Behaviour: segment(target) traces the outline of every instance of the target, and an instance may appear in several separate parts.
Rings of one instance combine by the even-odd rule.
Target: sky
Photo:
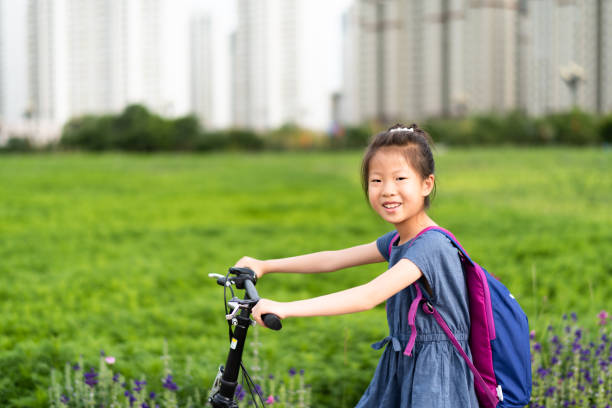
[[[341,16],[352,0],[308,0],[307,13],[316,14],[317,28],[310,33],[313,37],[309,44],[319,44],[306,50],[305,61],[314,61],[323,58],[325,64],[314,64],[308,69],[319,70],[311,76],[317,78],[317,84],[307,84],[304,88],[312,90],[313,94],[306,98],[312,102],[312,114],[320,118],[321,123],[328,121],[329,109],[327,105],[329,98],[319,103],[320,94],[328,95],[339,89],[341,80]],[[4,113],[4,120],[8,122],[21,120],[27,105],[26,18],[27,0],[0,0],[1,64]],[[216,78],[213,92],[214,108],[214,125],[221,127],[229,125],[230,117],[230,97],[229,80],[230,64],[228,52],[229,48],[229,35],[236,27],[236,0],[176,0],[172,7],[179,7],[185,10],[173,10],[178,13],[193,14],[205,13],[211,17],[213,42],[214,64],[213,68]],[[170,78],[184,78],[188,68],[185,62],[174,64],[168,74]],[[187,98],[188,88],[181,84],[177,84],[174,94],[180,100]],[[186,114],[187,105],[177,100],[175,114]]]

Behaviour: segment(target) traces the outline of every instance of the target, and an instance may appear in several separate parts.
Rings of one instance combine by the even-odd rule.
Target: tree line
[[[358,126],[338,127],[326,134],[312,131],[290,124],[263,133],[245,129],[205,130],[193,114],[176,118],[166,118],[150,111],[144,105],[129,105],[119,114],[85,115],[70,119],[63,127],[59,141],[45,146],[34,146],[27,137],[12,137],[0,149],[6,151],[55,150],[119,151],[144,152],[169,151],[195,152],[221,150],[289,150],[361,148],[366,146],[370,137],[385,128],[374,123],[368,123]],[[532,117],[518,111],[507,113],[491,113],[452,118],[431,118],[419,125],[429,132],[434,142],[455,146],[484,145],[595,145],[612,143],[612,113],[600,116],[574,109],[567,112],[553,113],[539,117]]]

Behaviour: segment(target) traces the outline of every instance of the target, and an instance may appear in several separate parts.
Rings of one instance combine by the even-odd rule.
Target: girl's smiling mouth
[[[399,202],[386,202],[381,205],[386,209],[393,209],[397,208],[402,204]]]

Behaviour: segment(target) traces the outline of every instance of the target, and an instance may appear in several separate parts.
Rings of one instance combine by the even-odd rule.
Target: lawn
[[[368,208],[359,181],[360,152],[318,153],[288,153],[185,155],[61,154],[0,156],[0,406],[45,406],[50,367],[62,368],[82,355],[89,365],[97,361],[100,349],[117,358],[116,368],[131,376],[161,377],[163,344],[166,339],[176,370],[177,381],[206,391],[227,351],[227,331],[223,316],[222,291],[206,274],[223,273],[244,254],[261,258],[279,257],[370,242],[391,229]],[[612,243],[612,182],[609,149],[497,149],[441,150],[437,151],[437,194],[429,214],[441,225],[453,231],[472,257],[503,281],[521,303],[536,331],[560,322],[562,314],[575,312],[587,327],[595,328],[597,312],[611,309]],[[283,372],[290,367],[302,368],[313,390],[314,406],[353,406],[367,385],[380,354],[368,346],[386,335],[384,304],[368,312],[348,316],[286,320],[282,332],[259,330],[260,352],[270,373]],[[258,283],[260,295],[278,300],[297,299],[326,293],[366,282],[386,268],[380,264],[324,275],[268,275]],[[192,363],[191,380],[181,371],[189,357]]]

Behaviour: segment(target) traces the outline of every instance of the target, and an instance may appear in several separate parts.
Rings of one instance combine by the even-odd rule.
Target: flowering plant
[[[159,395],[152,391],[147,391],[147,382],[145,378],[129,381],[119,373],[113,372],[112,367],[116,361],[115,357],[105,355],[104,350],[100,354],[100,359],[98,368],[91,367],[85,371],[82,356],[76,364],[67,363],[64,372],[64,387],[61,386],[56,372],[52,371],[49,392],[50,407],[56,408],[71,407],[92,407],[124,408],[128,407],[147,408],[178,408],[176,392],[180,387],[174,382],[169,363],[170,358],[165,343],[163,356],[164,364],[164,377],[161,381],[164,391]],[[195,395],[189,397],[185,406],[202,406],[204,401],[196,388]]]
[[[612,377],[609,372],[612,361],[612,344],[610,340],[610,315],[604,310],[598,314],[600,329],[596,336],[592,332],[590,337],[597,337],[597,341],[586,336],[584,330],[578,326],[576,313],[572,313],[570,317],[563,316],[564,324],[560,332],[551,325],[546,332],[539,336],[533,330],[531,334],[533,393],[529,408],[560,407],[593,407],[612,408]]]
[[[50,407],[55,408],[75,407],[140,408],[156,408],[201,407],[207,403],[198,389],[194,386],[194,395],[188,396],[184,404],[179,404],[177,393],[181,388],[174,378],[169,362],[171,358],[168,354],[167,344],[164,344],[163,360],[164,364],[163,378],[160,379],[164,391],[159,395],[147,389],[148,382],[145,378],[129,381],[119,373],[113,372],[112,367],[116,362],[116,358],[101,352],[98,369],[91,367],[85,368],[82,357],[75,364],[67,363],[64,370],[63,387],[60,383],[58,372],[52,371],[49,392]],[[290,369],[284,379],[270,374],[265,380],[261,376],[262,369],[259,363],[259,353],[258,330],[254,329],[254,339],[251,343],[251,369],[255,383],[254,398],[259,402],[263,401],[265,405],[273,405],[279,408],[297,407],[306,408],[310,406],[310,387],[304,384],[304,370]],[[246,391],[243,385],[239,384],[236,389],[235,397],[241,408],[254,404],[253,398]]]

